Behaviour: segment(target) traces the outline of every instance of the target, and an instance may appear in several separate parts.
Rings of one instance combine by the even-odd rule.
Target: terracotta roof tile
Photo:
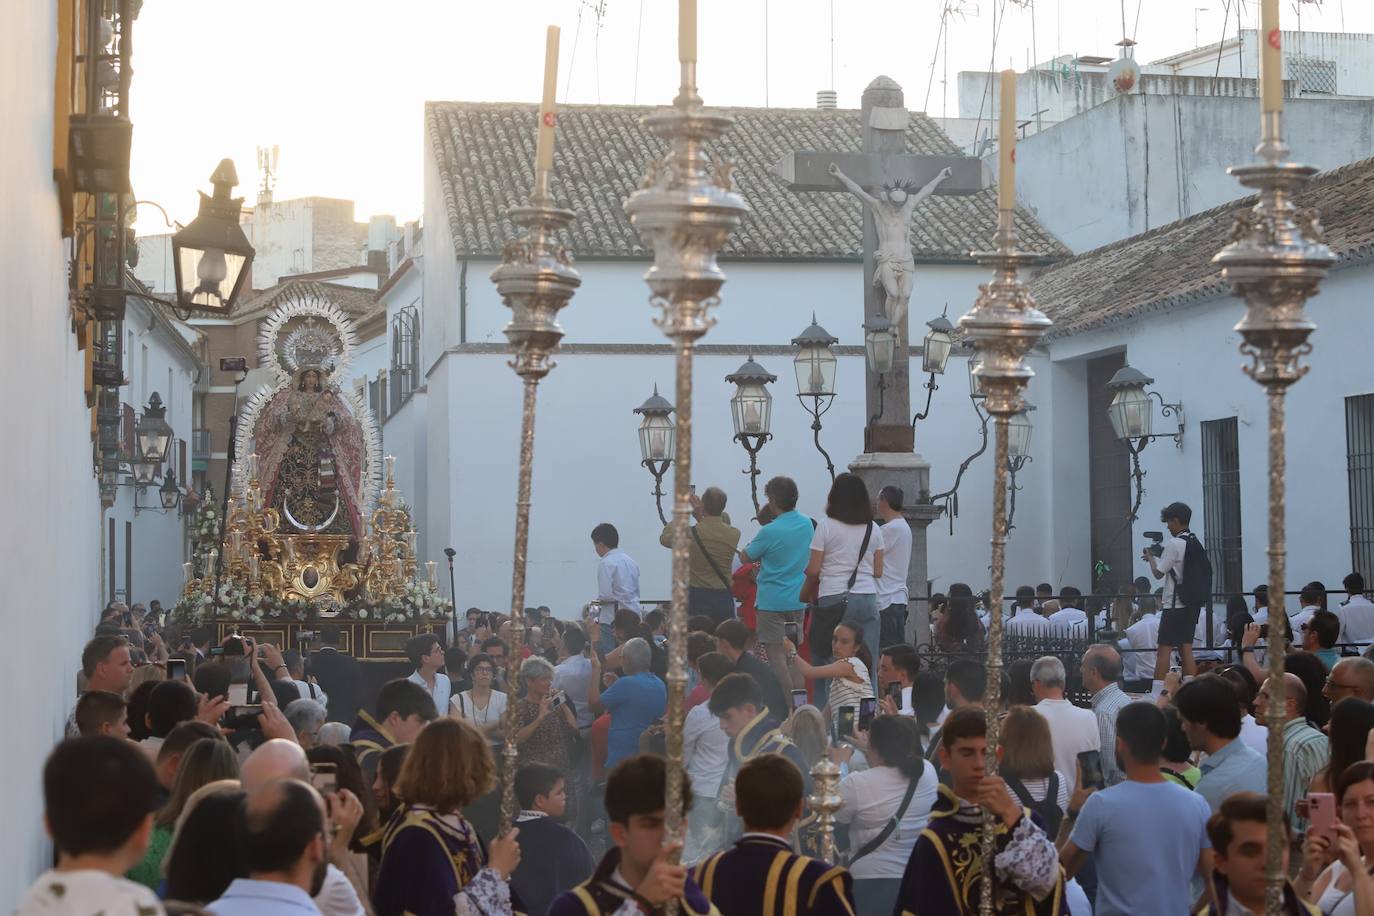
[[[385,311],[385,305],[377,301],[377,291],[340,284],[304,279],[288,279],[262,290],[255,291],[238,306],[233,316],[235,323],[262,317],[284,300],[294,295],[327,299],[359,322],[367,320],[378,310]]]
[[[1180,306],[1208,301],[1230,292],[1211,260],[1227,243],[1236,212],[1253,206],[1257,197],[1251,195],[1133,237],[1079,255],[1042,269],[1029,284],[1039,307],[1056,322],[1049,337],[1064,336]],[[1374,161],[1373,157],[1320,174],[1294,199],[1299,208],[1314,208],[1320,213],[1327,243],[1338,257],[1336,268],[1374,255]]]
[[[858,110],[776,109],[723,109],[737,121],[720,143],[720,153],[734,162],[737,186],[752,208],[723,250],[726,257],[791,258],[806,260],[859,259],[862,242],[861,206],[846,194],[788,192],[771,168],[787,152],[805,150],[860,151],[860,116]],[[428,141],[437,164],[457,256],[497,256],[516,231],[503,214],[511,205],[524,202],[533,181],[536,105],[456,102],[428,102],[425,116]],[[665,145],[642,128],[639,120],[656,109],[630,106],[567,106],[559,110],[558,144],[555,155],[555,197],[579,214],[568,234],[575,256],[647,256],[622,207],[639,183],[649,160],[662,155]],[[976,195],[929,198],[912,228],[918,260],[968,260],[970,250],[991,248],[996,221],[996,194],[992,188]],[[908,149],[916,153],[957,155],[959,151],[938,126],[924,114],[912,112],[907,133]],[[1024,246],[1054,256],[1068,254],[1065,248],[1024,211],[1017,214]]]

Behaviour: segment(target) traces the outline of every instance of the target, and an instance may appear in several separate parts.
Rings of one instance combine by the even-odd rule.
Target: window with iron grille
[[[409,306],[399,310],[392,320],[391,335],[392,348],[391,363],[391,413],[395,411],[410,398],[419,385],[419,315],[417,306]]]
[[[1205,545],[1214,570],[1214,590],[1232,595],[1244,592],[1242,566],[1241,505],[1237,417],[1201,422],[1203,476],[1204,530]]]
[[[1353,570],[1362,573],[1368,582],[1374,573],[1374,393],[1345,398],[1346,418],[1348,482],[1350,522],[1351,561]]]
[[[1335,61],[1299,55],[1289,55],[1287,61],[1290,78],[1297,81],[1299,93],[1326,94],[1337,94],[1337,70]]]

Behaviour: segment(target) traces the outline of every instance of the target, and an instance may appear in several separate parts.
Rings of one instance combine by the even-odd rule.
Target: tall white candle
[[[697,61],[697,7],[696,0],[679,0],[679,60],[684,63]]]
[[[1261,48],[1259,69],[1260,75],[1262,110],[1266,112],[1281,112],[1283,107],[1282,80],[1282,44],[1279,13],[1279,0],[1262,0],[1261,13],[1260,48]]]
[[[1000,92],[998,201],[999,210],[1013,210],[1015,206],[1015,159],[1016,137],[1016,75],[1013,69],[1001,71]]]
[[[554,130],[557,116],[555,98],[556,91],[560,29],[556,26],[550,25],[547,30],[545,64],[542,101],[540,108],[537,141],[536,170],[542,172],[551,172],[553,167],[554,139]]]

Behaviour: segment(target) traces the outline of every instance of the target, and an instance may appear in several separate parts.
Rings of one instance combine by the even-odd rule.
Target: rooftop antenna
[[[271,203],[273,199],[273,192],[277,176],[280,149],[278,145],[273,145],[270,149],[263,146],[256,147],[258,168],[261,178],[257,202],[260,207]]]

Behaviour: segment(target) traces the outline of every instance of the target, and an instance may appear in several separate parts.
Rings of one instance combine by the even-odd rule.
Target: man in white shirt
[[[597,567],[598,599],[601,603],[596,617],[601,626],[601,648],[605,653],[615,649],[613,624],[616,610],[622,606],[643,617],[639,594],[639,569],[635,561],[619,549],[619,533],[611,523],[600,523],[592,530],[591,537],[594,549],[600,559]]]
[[[1154,675],[1160,616],[1154,596],[1146,595],[1138,599],[1142,614],[1140,619],[1126,629],[1125,636],[1118,644],[1122,651],[1126,681],[1151,681]]]
[[[568,657],[555,667],[553,685],[554,691],[562,691],[573,704],[575,716],[579,728],[589,728],[595,719],[588,701],[590,679],[592,675],[591,661],[584,653],[589,639],[579,626],[568,627],[563,638]]]
[[[328,697],[323,688],[318,685],[313,677],[306,678],[304,657],[301,652],[294,650],[284,650],[282,654],[283,660],[292,681],[299,691],[301,698],[313,700],[328,709]]]
[[[879,714],[884,715],[902,715],[915,717],[912,695],[913,686],[920,667],[919,657],[914,647],[904,643],[884,647],[881,651],[877,669],[879,689]]]
[[[687,713],[683,727],[683,764],[691,781],[694,799],[691,813],[688,819],[689,831],[683,858],[685,862],[696,862],[715,850],[716,828],[719,821],[716,796],[728,762],[730,739],[721,728],[719,719],[710,712],[709,703],[698,703]],[[712,691],[722,678],[734,671],[734,665],[724,654],[709,651],[698,658],[697,666],[703,683]]]
[[[1365,582],[1361,573],[1355,571],[1344,578],[1343,585],[1350,598],[1340,607],[1338,614],[1342,622],[1342,632],[1340,642],[1357,644],[1364,647],[1374,643],[1374,603],[1364,596]]]
[[[1295,637],[1300,637],[1301,627],[1319,610],[1323,610],[1324,596],[1324,589],[1319,583],[1313,582],[1304,586],[1300,592],[1299,597],[1300,610],[1295,614],[1290,616],[1290,625]]]
[[[92,913],[162,915],[163,907],[151,890],[122,877],[142,860],[149,844],[159,791],[153,768],[142,751],[124,739],[100,736],[74,738],[59,744],[47,758],[43,771],[44,821],[57,855],[56,867],[43,873],[17,902],[15,916],[88,916]]]
[[[1019,586],[1016,593],[1016,604],[1013,615],[1003,623],[1005,635],[1028,637],[1048,637],[1053,635],[1053,627],[1049,620],[1039,614],[1035,608],[1035,590],[1029,586]]]
[[[1043,602],[1042,609],[1055,634],[1063,636],[1077,636],[1086,634],[1088,621],[1086,612],[1074,606],[1062,607],[1059,600],[1051,598]]]
[[[1064,698],[1066,674],[1062,661],[1053,655],[1038,658],[1031,670],[1032,691],[1037,701],[1034,709],[1047,720],[1050,730],[1055,768],[1066,777],[1070,796],[1076,790],[1078,775],[1078,754],[1086,751],[1101,750],[1101,737],[1097,718],[1093,711],[1076,707]]]
[[[448,675],[438,670],[444,667],[446,658],[443,645],[433,633],[426,633],[414,637],[407,642],[406,651],[411,662],[415,667],[415,671],[409,676],[408,680],[425,688],[434,700],[435,708],[443,714],[448,710],[451,691],[451,682]]]
[[[1189,541],[1201,550],[1201,544],[1189,529],[1192,511],[1186,503],[1172,502],[1161,511],[1160,519],[1170,533],[1162,545],[1160,556],[1156,559],[1149,547],[1142,551],[1142,559],[1147,563],[1154,578],[1163,581],[1158,645],[1153,679],[1158,687],[1168,670],[1172,653],[1178,651],[1184,676],[1196,675],[1193,645],[1197,621],[1202,609],[1200,601],[1196,606],[1185,606],[1179,591],[1186,575],[1185,558]]]
[[[880,647],[906,643],[906,621],[909,601],[907,580],[911,552],[912,534],[908,523],[901,513],[904,502],[904,494],[901,488],[889,485],[882,488],[877,499],[877,515],[881,519],[884,551],[883,573],[878,582],[877,601],[880,619]]]

